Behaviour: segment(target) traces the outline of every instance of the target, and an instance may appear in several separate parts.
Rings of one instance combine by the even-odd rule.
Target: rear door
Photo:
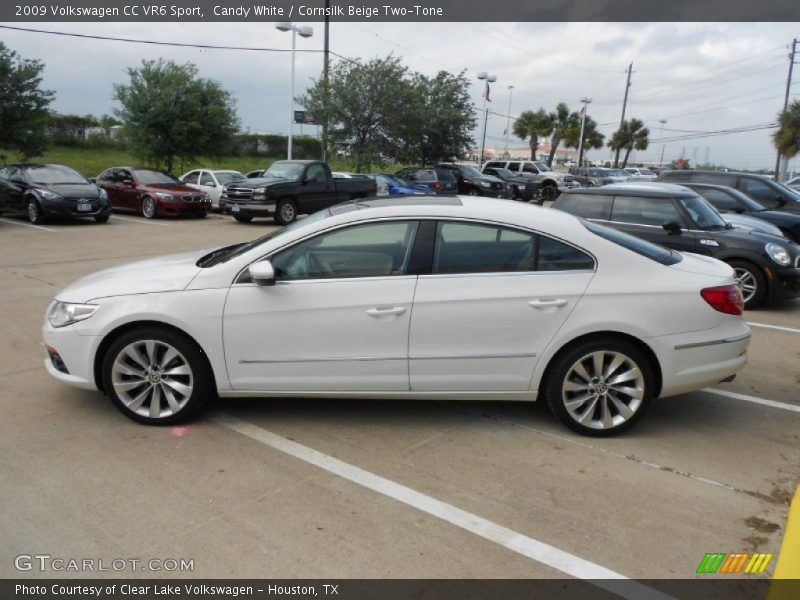
[[[698,252],[695,233],[689,229],[689,225],[674,203],[672,198],[629,196],[616,195],[613,201],[610,223],[619,229],[648,241],[666,246],[679,251]],[[668,222],[676,222],[681,228],[681,232],[677,234],[669,234],[662,226]]]
[[[409,367],[411,390],[416,391],[497,391],[516,392],[528,390],[536,361],[581,297],[594,274],[594,260],[586,253],[562,241],[530,232],[494,224],[450,220],[437,223],[431,274],[420,275],[415,295],[409,342]]]

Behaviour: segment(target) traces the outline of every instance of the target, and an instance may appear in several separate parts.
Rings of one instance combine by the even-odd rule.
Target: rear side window
[[[436,175],[434,171],[429,169],[421,169],[419,170],[410,172],[409,175],[414,179],[418,181],[425,182],[433,182],[437,180]]]
[[[685,223],[673,202],[671,198],[654,198],[630,196],[615,196],[611,216],[611,220],[616,222],[655,226],[661,227],[665,222],[675,221],[685,228]]]
[[[752,198],[765,206],[772,208],[776,207],[778,203],[776,199],[778,194],[773,188],[763,181],[754,178],[742,177],[739,182],[739,189]]]
[[[608,221],[611,215],[612,196],[599,195],[593,194],[567,193],[560,196],[555,207],[576,216],[584,218],[603,220]]]
[[[676,181],[686,182],[693,181],[700,181],[692,179],[692,171],[686,170],[675,170],[663,174],[660,178],[661,180]],[[713,183],[708,181],[707,181],[704,183]]]
[[[679,262],[683,259],[680,254],[662,246],[648,242],[642,239],[617,230],[612,228],[588,221],[582,220],[582,224],[591,232],[609,241],[625,248],[640,255],[664,265],[672,265]]]
[[[499,273],[505,272],[585,270],[594,268],[594,259],[579,249],[549,237],[505,227],[483,224],[452,222],[439,222],[437,232],[432,273],[439,274]]]
[[[691,181],[697,183],[704,183],[720,185],[732,187],[735,183],[736,176],[725,173],[695,173],[692,177]]]

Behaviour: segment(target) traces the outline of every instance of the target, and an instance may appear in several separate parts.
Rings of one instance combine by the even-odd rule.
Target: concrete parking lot
[[[45,309],[59,288],[90,272],[144,257],[247,240],[265,233],[274,226],[263,221],[245,225],[215,214],[202,219],[146,221],[138,217],[115,215],[106,226],[88,222],[50,222],[36,228],[17,218],[0,218],[0,439],[0,577],[82,576],[78,573],[17,571],[15,556],[40,553],[67,559],[193,559],[192,572],[89,572],[85,576],[343,578],[539,578],[618,574],[638,578],[688,578],[708,552],[763,552],[778,555],[790,501],[800,477],[800,300],[745,314],[754,327],[749,362],[734,382],[696,393],[660,400],[630,433],[608,440],[582,438],[561,427],[544,406],[508,403],[234,399],[218,401],[184,427],[146,427],[125,419],[101,394],[68,388],[46,375],[39,335]],[[770,576],[775,558],[762,575]]]

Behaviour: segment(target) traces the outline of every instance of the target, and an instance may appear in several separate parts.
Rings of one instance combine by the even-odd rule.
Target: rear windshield
[[[605,239],[643,256],[655,261],[663,265],[673,265],[683,260],[680,254],[662,246],[648,242],[644,240],[620,231],[582,219],[581,222],[591,232]]]
[[[440,181],[446,181],[451,182],[456,180],[455,176],[447,169],[437,169],[436,172],[438,176]]]

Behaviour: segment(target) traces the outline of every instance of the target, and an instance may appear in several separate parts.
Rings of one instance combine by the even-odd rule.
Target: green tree
[[[781,112],[778,117],[778,122],[779,128],[773,135],[774,144],[779,153],[787,158],[791,158],[800,154],[800,100],[794,100],[788,107],[786,111]]]
[[[535,112],[530,110],[522,112],[513,124],[513,134],[523,140],[528,139],[531,152],[531,160],[536,160],[536,155],[539,145],[539,137],[549,136],[552,133],[555,117],[552,113],[548,113],[542,108]]]
[[[54,98],[54,92],[41,89],[43,65],[42,61],[25,59],[0,42],[0,150],[17,152],[23,160],[41,154],[46,147],[46,127],[49,121],[48,107]],[[6,156],[0,155],[4,163]]]
[[[553,121],[553,127],[551,139],[551,148],[547,163],[551,168],[558,148],[562,141],[571,137],[577,140],[579,136],[580,122],[580,117],[577,112],[571,112],[566,104],[562,102],[557,105]]]
[[[131,81],[124,85],[114,84],[114,97],[122,106],[114,112],[122,121],[133,150],[143,160],[171,171],[176,159],[183,161],[194,161],[199,155],[218,156],[227,148],[238,128],[238,119],[233,98],[218,82],[197,77],[197,67],[191,63],[181,64],[161,59],[155,61],[143,61],[140,67],[127,69]]]
[[[569,129],[565,138],[565,146],[577,149],[580,145],[580,153],[578,159],[578,164],[582,166],[584,153],[589,149],[599,149],[604,146],[605,136],[597,130],[597,122],[588,115],[585,118],[583,130],[583,145],[580,144],[580,123],[578,123],[576,128]]]
[[[618,158],[621,150],[625,150],[624,158],[621,166],[624,168],[627,164],[630,154],[632,150],[645,150],[649,144],[649,131],[641,120],[634,118],[627,121],[623,121],[620,127],[612,136],[607,145],[616,152],[614,164],[615,169],[619,166]]]

